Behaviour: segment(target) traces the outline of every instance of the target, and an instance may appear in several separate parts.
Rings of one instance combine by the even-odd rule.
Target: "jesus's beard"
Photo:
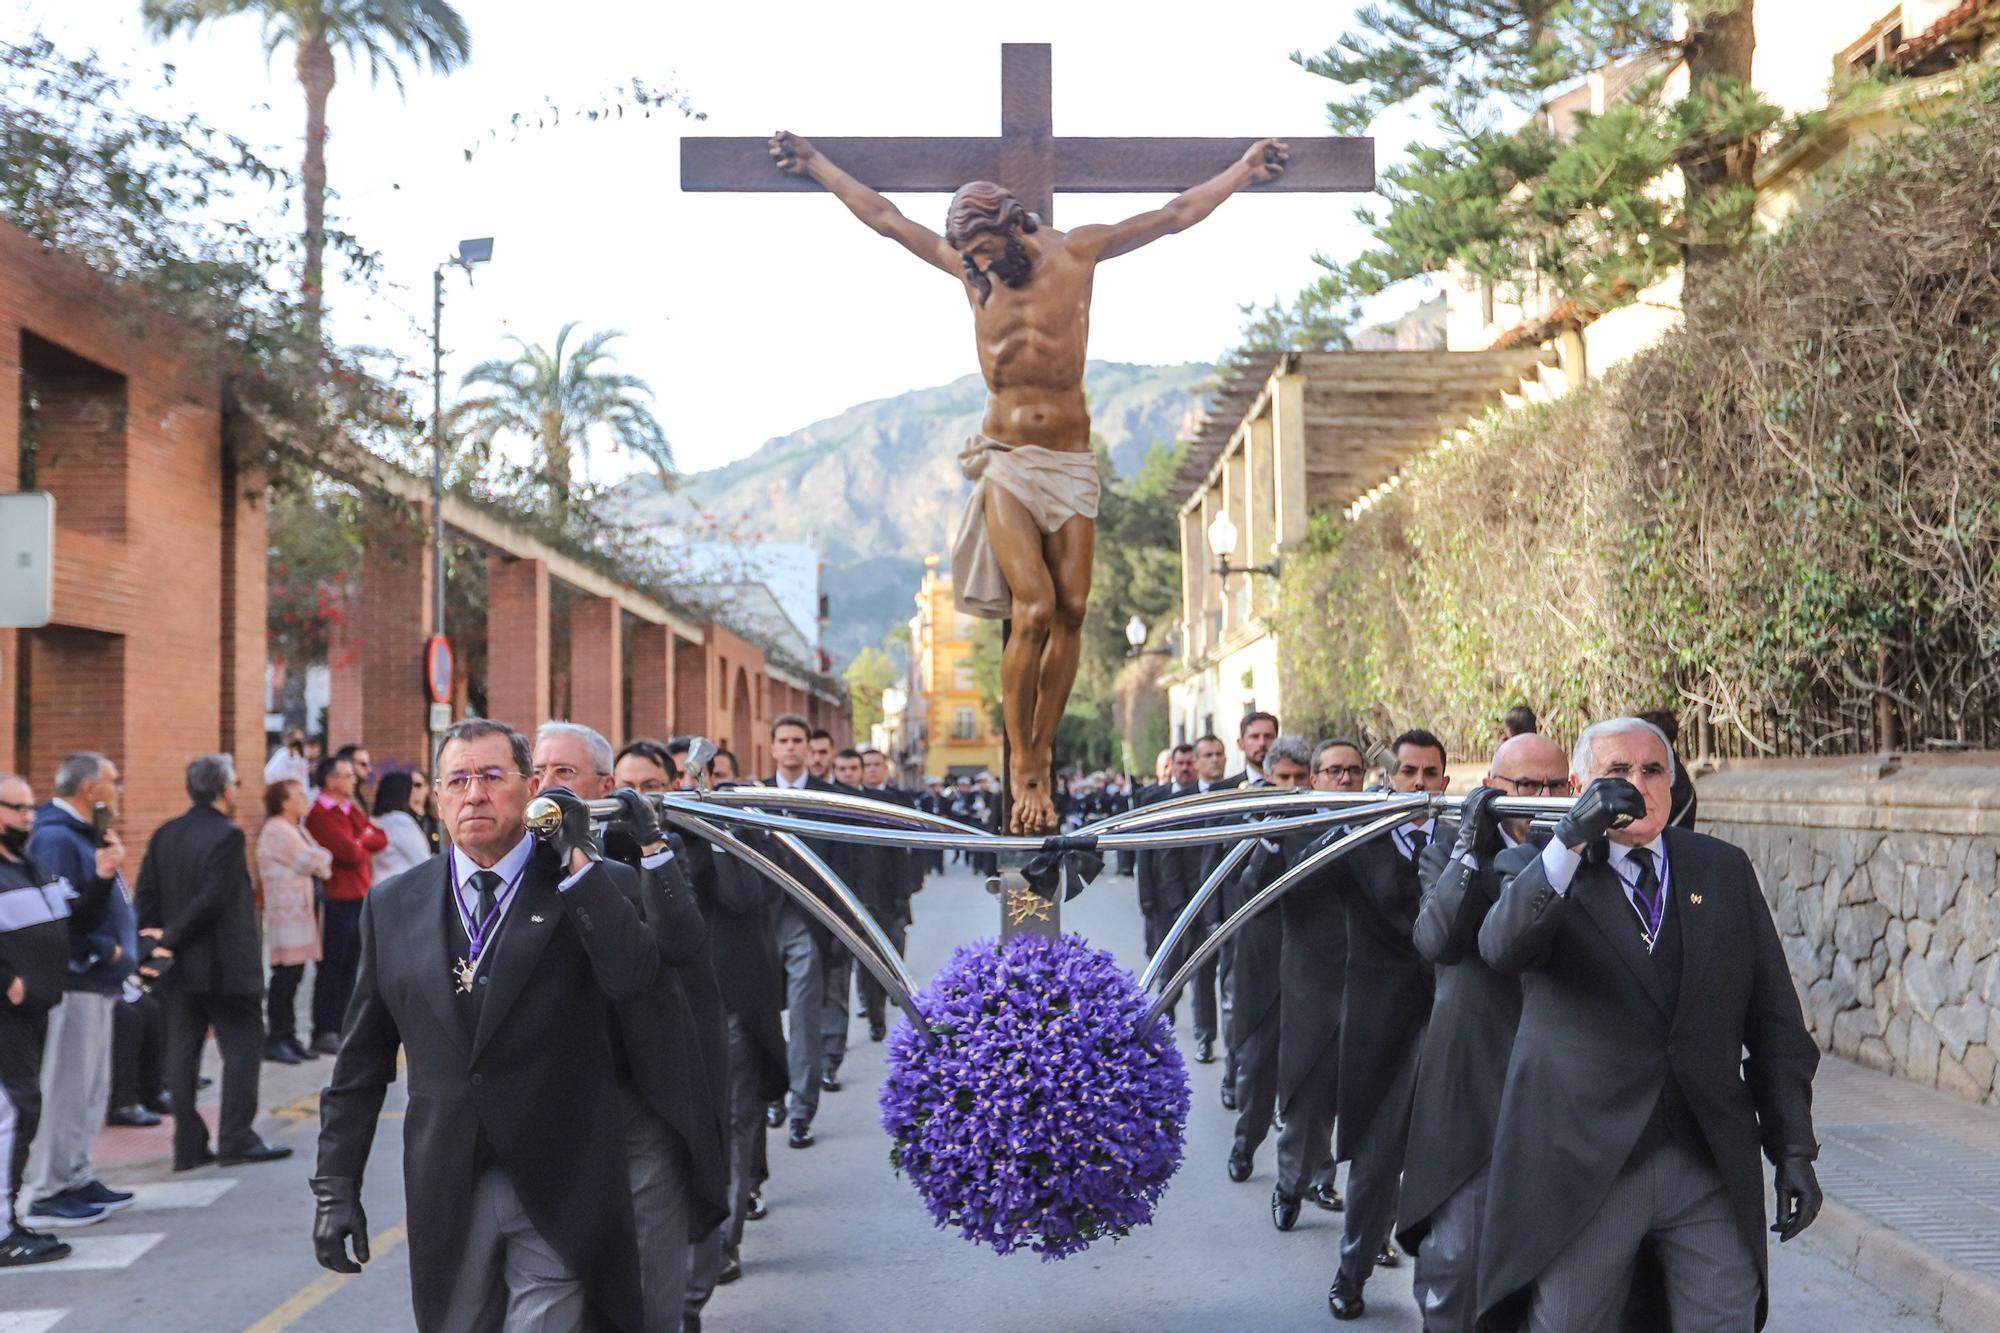
[[[1004,256],[991,266],[990,273],[1011,288],[1019,289],[1029,281],[1032,269],[1032,259],[1024,243],[1017,237],[1009,237]]]

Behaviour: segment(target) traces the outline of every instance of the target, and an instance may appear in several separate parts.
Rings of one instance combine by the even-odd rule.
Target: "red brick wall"
[[[571,720],[590,726],[609,738],[615,747],[623,744],[626,735],[622,716],[624,669],[623,657],[622,610],[613,599],[579,595],[571,602],[570,619]]]
[[[708,699],[708,662],[705,646],[675,638],[675,668],[673,726],[680,733],[690,735],[710,735]]]
[[[674,716],[674,634],[670,626],[642,623],[634,625],[629,665],[631,681],[631,714],[627,724],[629,736],[666,739],[676,731]]]
[[[530,736],[547,719],[550,693],[549,574],[545,562],[493,555],[488,559],[488,701],[490,714]]]
[[[328,738],[333,749],[350,742],[365,744],[377,769],[404,767],[428,769],[428,696],[423,677],[423,652],[431,631],[433,591],[428,503],[404,509],[384,509],[370,525],[359,594],[350,604],[351,645],[361,674],[359,727],[356,731],[335,733]]]

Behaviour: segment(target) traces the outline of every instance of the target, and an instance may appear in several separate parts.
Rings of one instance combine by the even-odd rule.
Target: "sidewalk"
[[[286,1124],[303,1118],[317,1118],[318,1093],[331,1073],[332,1058],[324,1056],[292,1067],[268,1062],[260,1065],[258,1133],[267,1137]],[[172,1117],[165,1117],[160,1125],[148,1128],[107,1127],[102,1130],[92,1151],[92,1160],[99,1168],[131,1169],[172,1163]],[[219,1108],[221,1067],[212,1039],[205,1048],[203,1072],[216,1081],[198,1094],[197,1106],[210,1128],[212,1145]]]
[[[2000,1112],[1829,1056],[1822,1058],[1814,1090],[1815,1123],[1822,1143],[1817,1174],[1829,1200],[1820,1219],[1801,1240],[1956,1333],[2000,1333]]]

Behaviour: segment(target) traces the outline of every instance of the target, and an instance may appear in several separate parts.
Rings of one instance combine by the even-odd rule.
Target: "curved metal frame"
[[[909,1015],[921,1038],[929,1045],[937,1044],[927,1019],[916,1003],[910,986],[906,986],[897,972],[884,967],[872,952],[867,941],[774,859],[728,832],[695,815],[682,812],[668,814],[673,823],[737,855],[771,879],[797,903],[841,939],[902,1009]]]
[[[1229,852],[1191,898],[1158,946],[1139,977],[1139,985],[1142,992],[1150,990],[1172,952],[1186,933],[1190,930],[1208,901],[1232,872],[1248,857],[1255,845],[1255,839],[1246,838]]]
[[[893,970],[907,990],[914,992],[918,986],[871,912],[820,856],[793,834],[776,834],[778,840],[814,870],[828,886],[840,903],[854,918],[854,923],[867,937],[883,966]]]
[[[1395,810],[1352,832],[1289,868],[1285,873],[1238,909],[1200,944],[1149,1007],[1139,1026],[1142,1032],[1148,1029],[1193,977],[1201,966],[1253,917],[1316,870],[1361,845],[1409,821],[1414,813],[1430,806],[1427,798]]]

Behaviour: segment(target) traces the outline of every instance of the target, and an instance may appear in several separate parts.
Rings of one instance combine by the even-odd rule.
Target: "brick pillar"
[[[493,555],[488,558],[488,706],[492,716],[530,736],[548,717],[551,664],[550,641],[550,578],[545,562]]]
[[[350,630],[359,643],[362,668],[359,735],[335,732],[328,738],[333,748],[352,741],[365,744],[378,771],[404,765],[428,770],[428,695],[423,679],[423,652],[433,624],[429,505],[418,503],[406,517],[386,518],[369,534],[359,596],[350,604]]]
[[[353,593],[343,593],[339,599],[338,612],[340,618],[330,627],[328,657],[329,695],[326,707],[326,736],[329,754],[343,742],[334,738],[350,738],[359,733],[362,726],[364,661],[357,620],[359,610]],[[307,723],[309,734],[318,724],[318,718],[308,716]]]
[[[635,625],[630,666],[632,683],[631,714],[627,724],[629,736],[665,739],[676,732],[674,702],[674,634],[671,626],[642,622]]]
[[[674,644],[674,699],[673,721],[683,735],[711,735],[708,712],[707,653],[705,645],[675,639]]]
[[[570,613],[570,660],[571,694],[570,720],[593,727],[610,739],[614,746],[622,744],[625,737],[622,713],[624,680],[622,610],[614,599],[580,596],[572,601]]]
[[[266,479],[253,469],[237,469],[226,450],[221,500],[222,520],[220,719],[219,750],[233,754],[246,793],[261,790],[260,771],[266,758],[265,703],[267,662],[268,536],[267,515],[261,497]],[[238,804],[238,821],[253,840],[264,819],[260,802],[243,798]]]

